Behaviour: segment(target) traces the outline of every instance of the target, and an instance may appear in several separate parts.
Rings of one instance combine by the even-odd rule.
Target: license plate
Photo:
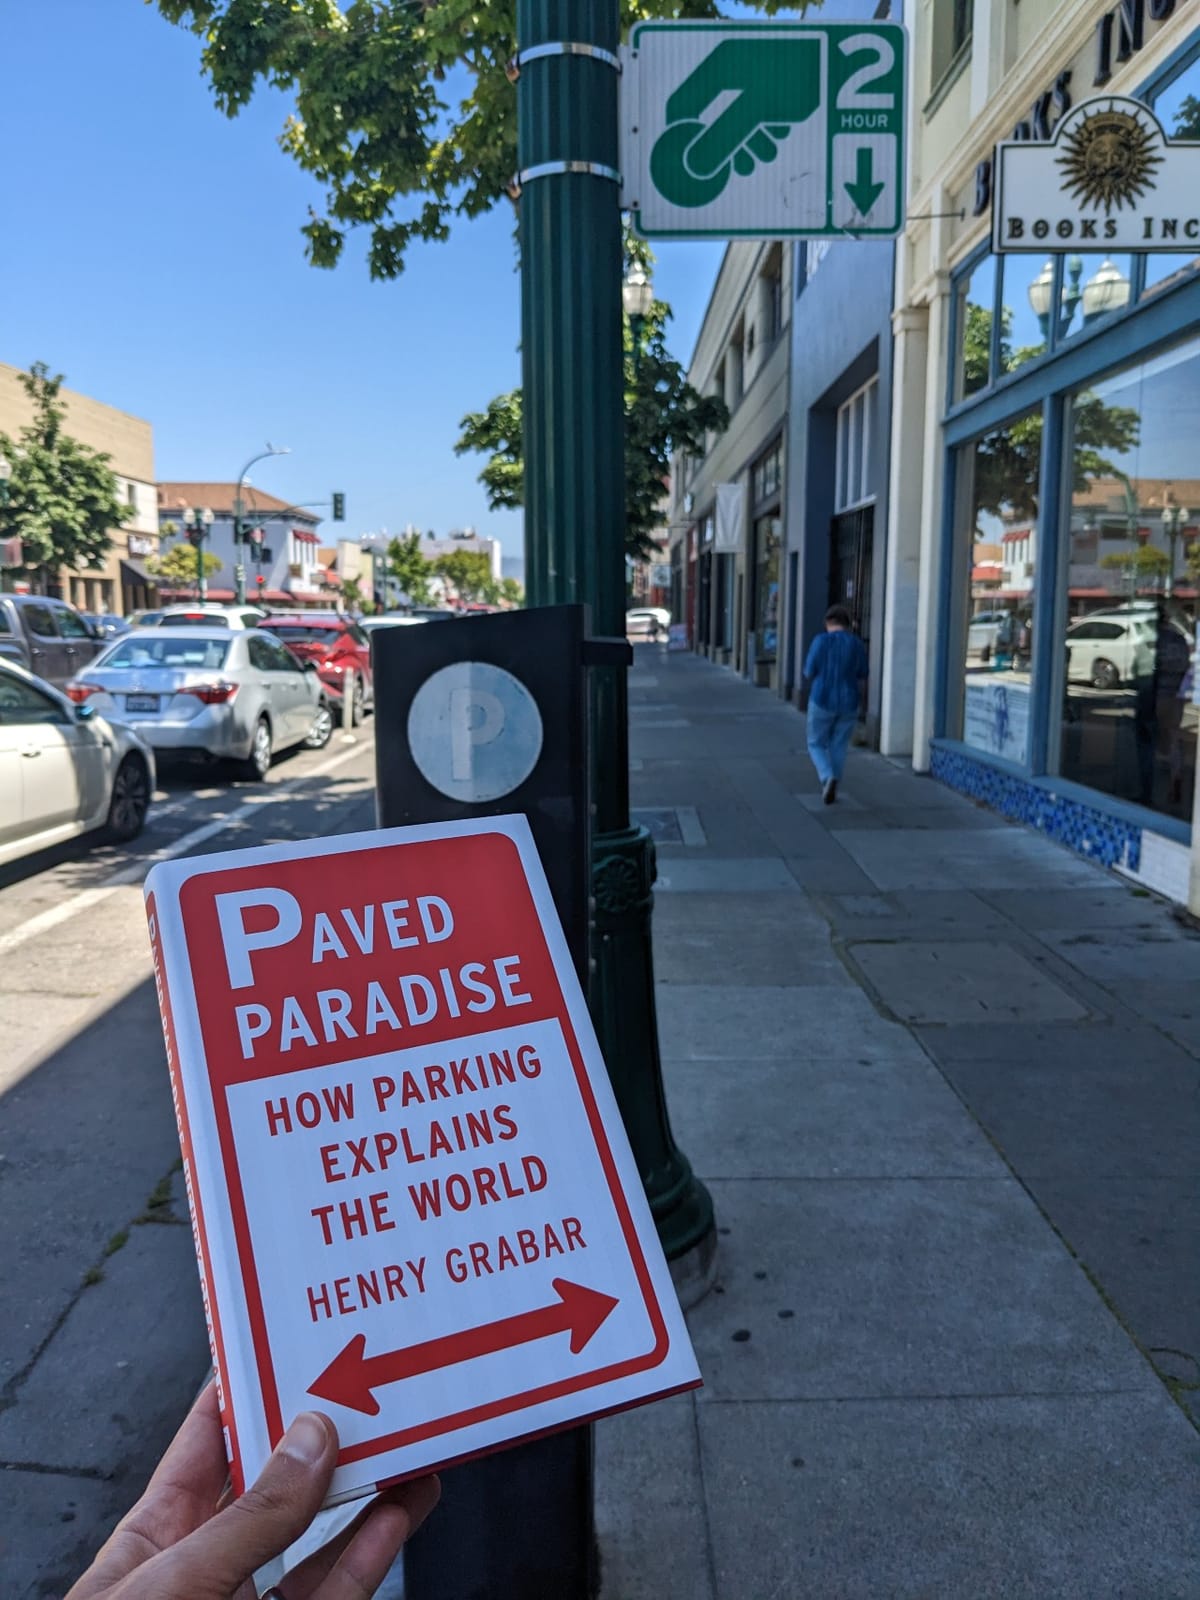
[[[158,712],[160,705],[160,696],[156,694],[126,694],[126,709],[130,712]]]

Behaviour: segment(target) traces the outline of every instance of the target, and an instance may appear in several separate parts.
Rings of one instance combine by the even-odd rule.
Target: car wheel
[[[270,768],[272,756],[270,724],[264,715],[257,722],[252,740],[250,755],[241,765],[243,776],[252,781],[261,781],[265,779]]]
[[[149,774],[144,762],[137,755],[127,755],[122,761],[115,775],[105,829],[106,836],[114,842],[124,843],[134,839],[142,830],[150,801]]]
[[[365,687],[361,677],[356,676],[354,682],[352,705],[351,725],[357,727],[363,722],[365,715]]]
[[[991,657],[991,645],[985,642],[980,651],[980,659],[982,664],[986,665],[989,661]]]
[[[325,748],[331,740],[333,729],[333,716],[327,703],[323,699],[316,709],[312,725],[304,743],[306,748],[317,750]]]
[[[1092,665],[1091,682],[1094,688],[1104,690],[1116,689],[1120,683],[1120,675],[1114,664],[1104,658],[1097,658]]]

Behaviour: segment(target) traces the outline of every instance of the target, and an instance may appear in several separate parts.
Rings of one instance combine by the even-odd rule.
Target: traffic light
[[[332,496],[332,520],[338,522],[345,521],[345,494],[340,492],[335,492]]]
[[[265,585],[265,578],[260,572],[256,577],[256,586],[260,591]]]

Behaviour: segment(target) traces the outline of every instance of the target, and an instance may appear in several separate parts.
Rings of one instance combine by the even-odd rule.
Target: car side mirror
[[[75,705],[74,712],[76,721],[82,723],[92,720],[96,714],[95,707],[88,703],[84,703]]]

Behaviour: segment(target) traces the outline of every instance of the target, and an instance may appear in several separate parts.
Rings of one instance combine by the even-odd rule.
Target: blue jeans
[[[810,701],[807,713],[807,746],[822,785],[833,779],[841,778],[849,745],[857,720],[857,711],[841,712],[830,711]]]

